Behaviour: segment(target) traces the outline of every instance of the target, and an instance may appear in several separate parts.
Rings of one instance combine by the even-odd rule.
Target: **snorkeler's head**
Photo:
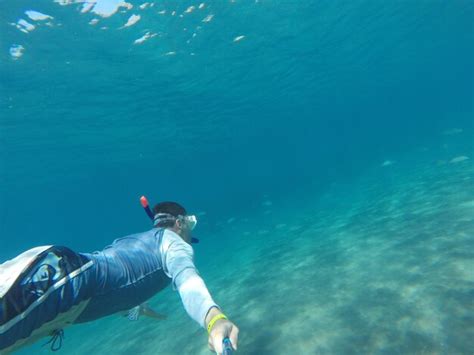
[[[154,217],[154,227],[160,227],[165,228],[174,226],[176,220],[181,216],[186,216],[187,213],[184,207],[177,203],[169,201],[164,201],[166,202],[161,202],[155,205],[153,209]]]
[[[197,223],[197,218],[193,215],[188,215],[184,207],[175,202],[165,201],[167,202],[161,202],[154,206],[153,211],[154,227],[161,228],[169,228],[181,236],[187,243],[198,243],[199,240],[191,236],[191,232],[195,227]]]

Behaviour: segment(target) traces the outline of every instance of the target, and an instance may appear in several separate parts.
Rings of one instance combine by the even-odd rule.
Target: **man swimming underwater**
[[[208,330],[208,341],[210,349],[221,355],[223,339],[228,338],[236,350],[239,330],[221,311],[220,307],[214,302],[204,282],[194,266],[191,242],[198,241],[190,235],[197,222],[195,216],[188,215],[182,206],[174,202],[161,202],[151,210],[144,196],[141,203],[154,223],[151,230],[116,240],[102,251],[91,253],[78,253],[61,246],[44,246],[31,249],[0,265],[0,354],[7,354],[46,336],[51,336],[50,344],[53,351],[60,348],[63,336],[63,329],[72,324],[92,321],[111,314],[131,310],[128,318],[135,319],[141,314],[157,318],[163,318],[143,303],[171,283],[178,291],[185,309],[191,318]]]

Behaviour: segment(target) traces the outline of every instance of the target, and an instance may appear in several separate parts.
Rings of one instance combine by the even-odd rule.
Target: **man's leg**
[[[33,342],[45,336],[54,334],[73,322],[86,306],[88,301],[80,289],[83,284],[81,275],[93,265],[91,261],[65,247],[52,246],[36,255],[29,264],[20,271],[18,275],[10,275],[10,285],[8,290],[3,290],[0,299],[0,354],[6,353]],[[0,269],[8,267],[13,270],[12,265],[22,259],[16,258],[10,262],[0,265]],[[11,282],[11,276],[15,276],[14,282]]]

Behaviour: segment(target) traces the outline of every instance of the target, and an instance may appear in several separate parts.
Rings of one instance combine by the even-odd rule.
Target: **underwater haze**
[[[239,354],[472,354],[474,347],[474,6],[473,0],[355,1],[305,0],[168,0],[164,1],[74,0],[0,0],[0,263],[36,245],[62,244],[82,253],[100,250],[117,238],[151,228],[138,200],[145,194],[152,204],[162,200],[177,200],[198,217],[196,236],[202,241],[194,247],[197,266],[217,304],[240,327]],[[131,322],[118,315],[66,329],[61,354],[208,354],[206,333],[186,315],[177,292],[169,288],[151,299],[150,304],[168,319]],[[18,353],[49,354],[46,339]]]

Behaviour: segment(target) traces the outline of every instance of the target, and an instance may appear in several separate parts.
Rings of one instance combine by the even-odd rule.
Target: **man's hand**
[[[238,336],[239,328],[230,321],[226,319],[220,319],[215,322],[209,335],[208,342],[210,350],[216,352],[216,354],[222,354],[223,350],[222,345],[223,339],[227,337],[229,338],[232,344],[233,349],[237,351]],[[215,307],[211,309],[206,317],[206,328],[209,323],[213,317],[217,315],[223,313]]]

